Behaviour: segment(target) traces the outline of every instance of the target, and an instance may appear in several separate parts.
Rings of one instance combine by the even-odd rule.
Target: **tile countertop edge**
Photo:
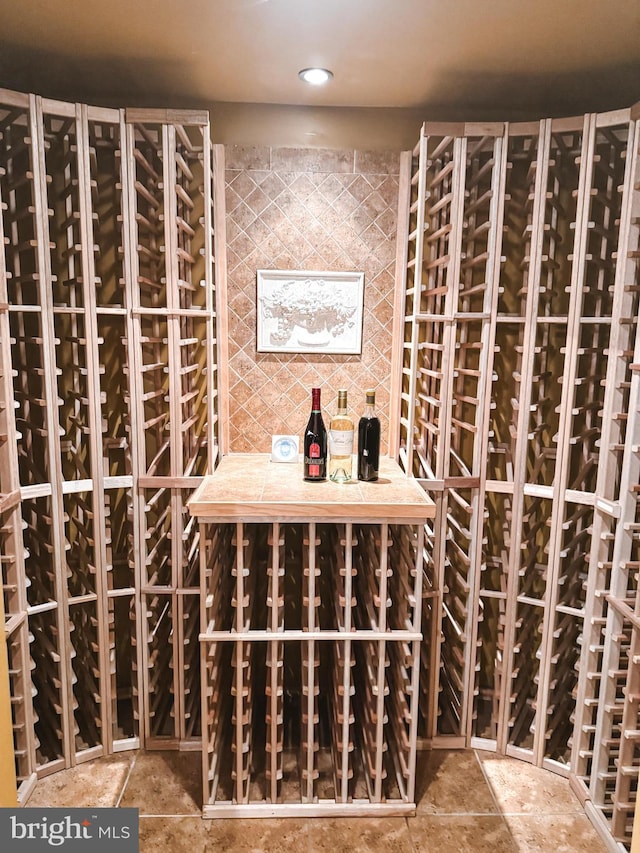
[[[399,519],[425,520],[435,515],[435,503],[413,478],[407,477],[395,461],[386,457],[381,459],[379,480],[375,483],[356,481],[344,485],[329,483],[304,483],[301,474],[301,464],[271,462],[269,454],[231,454],[223,458],[213,474],[207,475],[188,501],[190,514],[202,519],[231,518],[271,518],[275,517],[336,519],[365,518],[388,520]],[[391,488],[383,502],[382,495],[371,493],[387,487]]]

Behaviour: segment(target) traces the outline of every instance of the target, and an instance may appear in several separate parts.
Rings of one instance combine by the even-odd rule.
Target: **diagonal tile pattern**
[[[322,407],[327,417],[335,408],[338,388],[347,388],[351,414],[356,419],[363,406],[365,388],[375,387],[382,426],[382,452],[387,451],[391,359],[399,157],[398,153],[339,151],[316,149],[278,149],[231,146],[226,148],[227,166],[226,176],[229,352],[229,421],[230,449],[234,452],[269,452],[272,433],[302,433],[309,415],[311,386],[318,385],[323,389]],[[347,356],[256,353],[256,271],[261,268],[286,270],[365,271],[365,290],[362,355]]]
[[[40,780],[28,805],[66,807],[81,805],[136,807],[140,810],[140,853],[317,853],[516,853],[603,853],[608,849],[573,794],[566,779],[520,761],[477,750],[436,750],[418,753],[416,816],[410,817],[287,818],[202,820],[201,813],[201,756],[199,752],[136,752],[98,759]]]

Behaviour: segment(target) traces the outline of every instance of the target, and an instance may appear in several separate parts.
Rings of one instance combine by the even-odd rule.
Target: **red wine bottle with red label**
[[[327,432],[323,420],[320,407],[320,388],[312,388],[312,409],[304,436],[304,479],[310,481],[321,481],[326,479],[327,467]]]

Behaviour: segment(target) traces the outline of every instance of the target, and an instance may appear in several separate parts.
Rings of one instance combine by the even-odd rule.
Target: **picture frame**
[[[364,273],[355,271],[346,272],[283,270],[257,270],[257,352],[269,353],[336,354],[361,354],[364,294]]]

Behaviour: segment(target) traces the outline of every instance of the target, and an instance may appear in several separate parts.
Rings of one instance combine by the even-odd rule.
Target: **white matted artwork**
[[[340,354],[360,354],[362,349],[363,301],[364,297],[364,272],[338,272],[257,270],[257,352]]]

